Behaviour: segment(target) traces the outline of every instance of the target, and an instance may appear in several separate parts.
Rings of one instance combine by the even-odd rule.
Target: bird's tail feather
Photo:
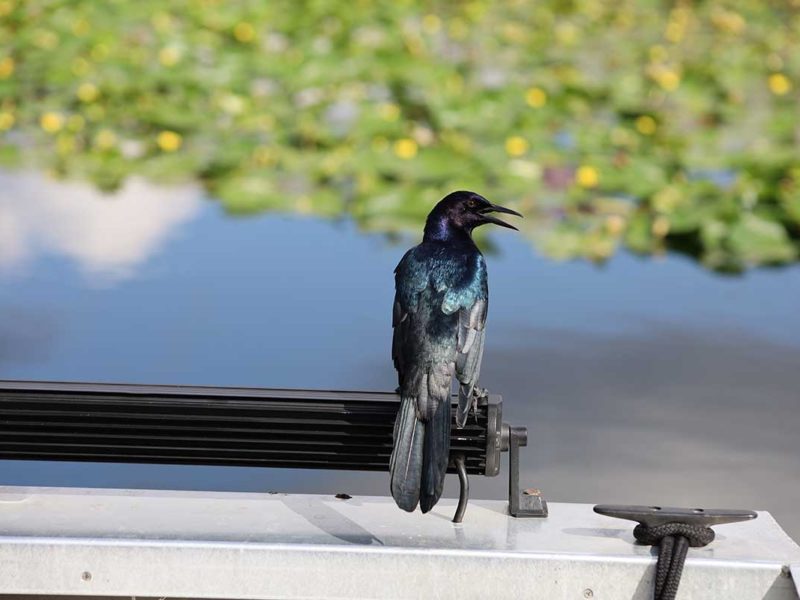
[[[442,494],[449,458],[451,419],[450,402],[440,402],[432,418],[426,424],[422,469],[422,483],[420,493],[420,507],[423,513],[428,512],[438,501]]]
[[[417,417],[415,398],[402,398],[394,429],[394,446],[390,461],[390,486],[392,495],[398,506],[404,510],[411,512],[419,505],[423,513],[428,512],[438,501],[442,494],[449,458],[451,419],[449,402],[440,402],[432,416],[426,423]]]
[[[394,430],[394,446],[390,461],[390,487],[392,495],[399,507],[411,513],[415,509],[419,501],[426,425],[417,418],[415,398],[403,397],[401,401],[401,405],[396,418]]]

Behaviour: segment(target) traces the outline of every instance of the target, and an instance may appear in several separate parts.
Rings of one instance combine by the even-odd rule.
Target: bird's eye
[[[467,203],[466,203],[469,208],[474,208],[477,206],[477,202],[476,201],[471,199],[472,200],[468,200]]]

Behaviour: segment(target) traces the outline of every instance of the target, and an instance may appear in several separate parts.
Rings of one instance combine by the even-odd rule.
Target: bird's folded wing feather
[[[456,358],[456,375],[460,384],[473,386],[477,381],[483,351],[484,329],[488,304],[487,299],[477,299],[471,307],[460,309],[457,345],[458,354]]]

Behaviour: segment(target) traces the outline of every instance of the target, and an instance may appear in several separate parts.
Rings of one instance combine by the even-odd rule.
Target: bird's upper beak
[[[520,213],[502,206],[492,204],[480,212],[485,222],[494,224],[515,230],[519,230],[516,227],[487,213],[496,212],[510,214],[517,216],[522,217]]]

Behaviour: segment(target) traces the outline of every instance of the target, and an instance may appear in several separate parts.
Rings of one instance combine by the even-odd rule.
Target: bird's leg
[[[477,386],[473,386],[472,393],[472,410],[476,424],[478,421],[478,401],[482,398],[488,395],[488,390],[485,388],[481,388]]]

